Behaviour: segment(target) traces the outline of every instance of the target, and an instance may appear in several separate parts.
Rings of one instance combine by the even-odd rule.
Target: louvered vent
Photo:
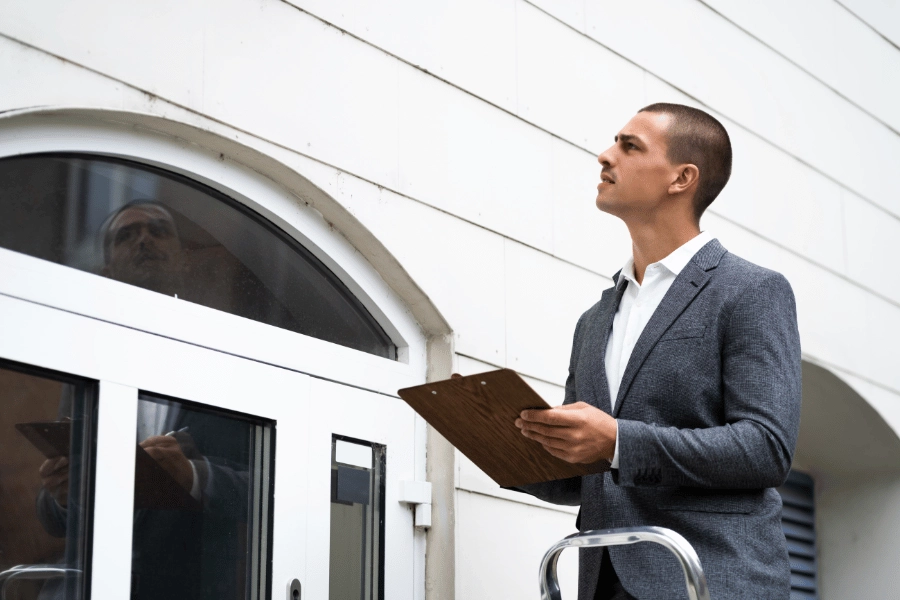
[[[791,600],[818,600],[816,577],[815,515],[814,510],[814,482],[810,476],[800,472],[792,471],[784,485],[778,489],[783,501],[782,526],[787,542],[791,565]]]

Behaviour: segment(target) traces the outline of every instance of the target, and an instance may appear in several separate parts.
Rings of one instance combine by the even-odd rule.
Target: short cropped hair
[[[656,103],[645,107],[638,111],[669,115],[671,119],[667,132],[668,142],[667,159],[674,164],[693,163],[699,170],[699,179],[694,199],[695,214],[698,219],[719,194],[729,180],[732,166],[732,150],[729,136],[723,125],[716,119],[704,111],[684,105],[667,103]]]
[[[150,199],[135,199],[127,203],[107,216],[100,228],[100,239],[102,243],[102,251],[104,260],[104,264],[109,264],[113,242],[113,238],[114,230],[113,226],[119,216],[128,210],[136,207],[145,208],[161,213],[170,221],[175,229],[175,233],[177,236],[177,226],[170,210],[165,205],[158,201]]]

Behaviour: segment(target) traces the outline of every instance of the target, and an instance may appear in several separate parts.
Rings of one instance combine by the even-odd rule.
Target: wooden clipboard
[[[494,371],[436,382],[399,390],[398,395],[452,444],[501,486],[512,487],[602,472],[609,469],[608,461],[591,464],[572,464],[557,458],[546,452],[540,444],[523,436],[514,424],[521,411],[527,409],[545,409],[551,407],[516,373],[508,368]]]
[[[62,456],[68,457],[70,453],[71,433],[72,421],[48,421],[44,422],[15,423],[15,428],[38,450],[48,459],[56,458]]]

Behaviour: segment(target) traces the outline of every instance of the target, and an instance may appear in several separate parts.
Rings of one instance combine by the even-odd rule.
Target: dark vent
[[[791,566],[791,600],[818,600],[816,576],[816,546],[814,500],[814,481],[810,476],[800,472],[792,471],[784,485],[778,489],[783,501],[782,527],[786,538]]]

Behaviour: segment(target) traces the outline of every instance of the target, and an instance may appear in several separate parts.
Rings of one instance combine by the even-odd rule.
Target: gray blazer
[[[605,290],[600,301],[581,316],[576,327],[564,402],[586,401],[618,418],[620,467],[608,473],[527,486],[521,490],[553,503],[581,506],[576,527],[585,530],[651,525],[670,528],[685,536],[698,552],[714,599],[789,599],[790,569],[781,523],[781,501],[776,489],[789,473],[799,427],[801,392],[800,345],[794,297],[785,277],[732,255],[715,239],[706,244],[679,274],[639,338],[624,372],[615,410],[611,411],[604,357],[614,315],[626,284]],[[610,548],[610,559],[625,589],[639,600],[687,598],[683,575],[672,554],[657,544],[644,543]],[[580,550],[579,600],[592,600],[602,555],[601,549]]]

